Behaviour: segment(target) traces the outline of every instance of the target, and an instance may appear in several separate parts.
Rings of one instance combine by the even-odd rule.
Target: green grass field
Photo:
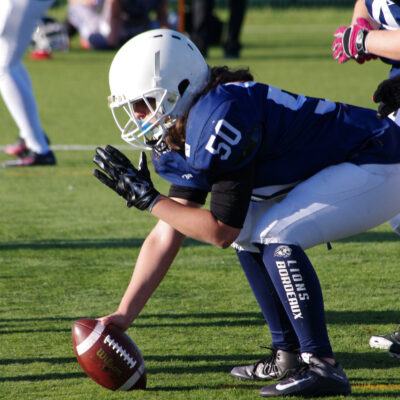
[[[146,360],[148,375],[148,390],[139,392],[123,393],[107,391],[87,378],[74,357],[71,341],[71,325],[77,318],[101,316],[114,311],[128,283],[141,243],[156,221],[149,214],[126,208],[123,201],[92,178],[94,146],[108,144],[123,145],[107,106],[109,66],[114,52],[82,52],[74,40],[70,53],[55,54],[52,61],[26,61],[36,93],[42,122],[54,146],[80,144],[91,150],[77,151],[56,150],[57,167],[0,170],[0,399],[258,399],[259,384],[233,381],[228,374],[232,366],[257,360],[265,355],[266,350],[260,347],[270,345],[269,333],[232,249],[222,250],[188,239],[166,278],[128,332],[140,347]],[[385,352],[368,348],[370,334],[390,332],[400,324],[400,307],[397,296],[400,283],[398,263],[400,253],[399,240],[387,223],[371,231],[333,244],[333,251],[320,246],[308,252],[318,272],[324,292],[329,332],[337,358],[344,366],[353,386],[353,399],[394,399],[400,397],[400,360],[390,358]],[[311,9],[279,10],[249,9],[243,31],[243,51],[240,60],[225,62],[220,48],[212,48],[208,62],[212,65],[226,63],[233,67],[250,66],[257,79],[291,91],[372,107],[371,96],[378,82],[387,77],[389,67],[378,60],[361,66],[353,62],[340,66],[331,56],[332,31],[350,21],[351,9]],[[18,133],[5,105],[0,102],[1,146],[13,141]],[[153,175],[155,185],[165,193],[169,185]],[[137,160],[138,153],[128,150],[128,155]],[[64,9],[56,9],[56,16],[62,15]],[[1,153],[0,162],[8,159]],[[223,19],[226,12],[218,10]]]

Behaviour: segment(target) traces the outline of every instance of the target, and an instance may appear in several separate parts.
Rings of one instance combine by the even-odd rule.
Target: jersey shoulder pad
[[[173,151],[168,149],[161,152],[152,151],[152,160],[156,173],[166,180],[176,185],[197,189],[205,191],[210,191],[210,187],[205,174],[201,171],[195,170],[189,166],[186,162],[183,152]]]
[[[206,170],[213,175],[239,169],[253,159],[261,143],[263,131],[262,116],[260,111],[262,107],[258,106],[247,89],[230,91],[225,85],[220,85],[198,101],[192,109],[189,115],[186,128],[186,141],[185,154],[188,164],[193,168],[199,170]]]

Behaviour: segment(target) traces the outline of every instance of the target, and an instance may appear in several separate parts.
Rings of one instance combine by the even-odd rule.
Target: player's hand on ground
[[[377,114],[378,118],[382,119],[386,117],[393,112],[400,108],[400,75],[385,80],[379,84],[373,96],[373,102],[380,103],[378,107]]]
[[[114,325],[120,328],[124,331],[126,331],[130,326],[132,322],[127,316],[123,315],[117,311],[113,313],[96,319],[104,326],[106,326],[110,324]]]
[[[141,152],[138,169],[135,168],[127,157],[113,146],[107,145],[105,149],[98,147],[93,161],[101,170],[95,169],[93,173],[95,177],[122,197],[127,201],[127,207],[133,206],[141,210],[149,209],[149,211],[159,196],[159,192],[153,186],[147,166],[146,153]]]
[[[375,55],[367,53],[365,45],[365,38],[369,31],[373,30],[373,28],[367,20],[359,17],[355,25],[339,27],[334,33],[335,38],[332,45],[333,57],[338,60],[339,63],[343,63],[351,59],[355,59],[360,65],[366,61],[377,58]]]

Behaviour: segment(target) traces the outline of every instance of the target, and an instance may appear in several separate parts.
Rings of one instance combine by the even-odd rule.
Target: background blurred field
[[[95,146],[109,143],[123,146],[107,106],[108,87],[107,76],[113,52],[84,52],[74,40],[69,53],[57,53],[51,61],[30,61],[26,56],[26,65],[31,75],[43,124],[54,146],[78,144],[88,146],[86,151],[56,151],[58,165],[53,168],[0,169],[0,399],[258,399],[258,390],[262,385],[234,381],[228,376],[232,366],[257,360],[265,355],[270,336],[232,249],[223,251],[188,239],[163,283],[129,331],[143,352],[148,368],[148,391],[133,393],[115,393],[107,391],[87,378],[76,361],[71,344],[70,327],[76,318],[100,316],[115,310],[129,280],[141,243],[155,221],[149,214],[127,209],[119,198],[98,183],[91,175],[93,167],[92,159]],[[393,331],[400,321],[400,308],[397,296],[400,283],[398,270],[399,240],[386,224],[376,229],[333,244],[333,251],[321,246],[308,251],[320,277],[324,293],[329,331],[338,360],[344,365],[353,386],[354,398],[377,399],[399,398],[400,390],[400,361],[389,358],[385,352],[370,349],[367,343],[371,334]],[[352,9],[282,9],[257,8],[249,10],[244,25],[242,58],[234,61],[224,61],[221,47],[212,48],[207,62],[212,65],[227,64],[233,67],[250,66],[256,79],[291,91],[374,108],[371,96],[377,84],[387,76],[389,67],[378,60],[361,66],[353,62],[338,66],[331,56],[332,31],[349,21]],[[1,145],[12,142],[18,133],[4,105],[0,101]],[[155,185],[165,193],[169,186],[153,175]],[[64,10],[59,8],[51,11],[62,18]],[[226,20],[226,10],[218,10],[219,15]],[[127,151],[135,161],[138,153]],[[0,154],[0,162],[8,158]]]

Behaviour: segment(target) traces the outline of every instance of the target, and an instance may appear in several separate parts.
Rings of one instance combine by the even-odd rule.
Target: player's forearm
[[[365,4],[365,0],[358,0],[355,4],[353,12],[352,20],[351,21],[351,25],[357,24],[357,19],[360,18],[366,19],[374,28],[377,28],[378,26],[375,21],[371,18],[368,12],[367,8]]]
[[[189,207],[182,205],[171,199],[160,195],[159,199],[155,204],[152,209],[151,213],[158,218],[164,221],[177,230],[185,235],[200,241],[215,245],[222,248],[226,248],[235,240],[241,230],[224,224],[216,219],[210,211],[202,209]]]
[[[163,222],[159,222],[144,242],[140,251],[130,283],[119,305],[118,310],[121,314],[128,316],[130,323],[137,317],[166,274],[181,246],[185,236],[174,230]]]
[[[366,46],[369,53],[379,56],[388,58],[394,60],[400,60],[400,30],[393,31],[383,30],[375,30],[367,34],[366,40]]]

